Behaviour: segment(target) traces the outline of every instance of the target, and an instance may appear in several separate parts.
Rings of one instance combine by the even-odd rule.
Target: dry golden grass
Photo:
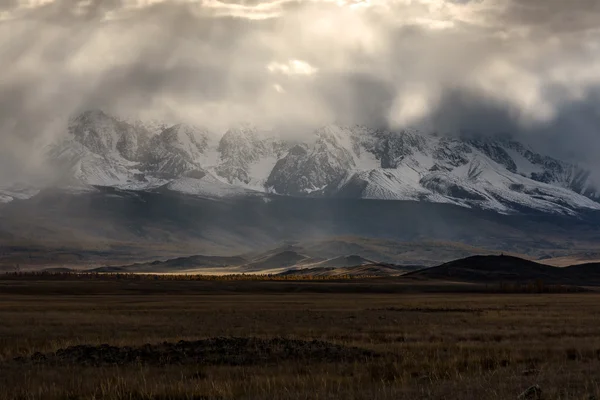
[[[600,295],[594,293],[541,295],[345,293],[232,293],[237,282],[221,282],[221,290],[198,290],[197,282],[182,282],[168,290],[159,291],[156,286],[168,282],[99,282],[92,288],[79,281],[52,282],[6,281],[0,285],[0,399],[404,399],[513,399],[530,385],[540,384],[545,399],[581,399],[600,398]],[[166,341],[195,340],[214,337],[239,337],[313,339],[371,350],[381,355],[360,361],[338,363],[288,359],[280,362],[238,366],[226,365],[174,365],[152,366],[139,364],[114,366],[54,365],[12,361],[16,357],[49,352],[77,344],[109,344],[119,346],[135,346]],[[179,285],[189,285],[187,292]]]

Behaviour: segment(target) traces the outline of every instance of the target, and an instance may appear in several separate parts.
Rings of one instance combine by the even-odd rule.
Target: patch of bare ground
[[[91,294],[86,294],[87,282],[69,281],[54,283],[51,290],[46,286],[36,293],[36,281],[12,282],[0,286],[0,400],[125,399],[129,400],[330,399],[491,399],[513,399],[538,384],[542,399],[600,399],[600,295],[596,293],[562,294],[508,294],[346,293],[333,291],[329,293],[235,292],[235,288],[219,291],[195,291],[194,281],[185,291],[179,282],[176,292],[145,291],[137,284],[99,283]],[[4,291],[8,284],[19,289]],[[241,284],[233,281],[226,284],[234,287]]]
[[[138,364],[163,366],[172,365],[229,365],[233,366],[271,364],[288,360],[310,362],[343,362],[364,361],[377,356],[376,352],[315,340],[308,341],[282,338],[267,339],[251,338],[211,338],[206,340],[190,341],[181,341],[174,343],[146,344],[142,346],[114,346],[103,344],[98,346],[88,345],[76,345],[45,354],[37,352],[30,357],[19,357],[14,360],[23,363],[58,365],[82,365],[101,366]]]

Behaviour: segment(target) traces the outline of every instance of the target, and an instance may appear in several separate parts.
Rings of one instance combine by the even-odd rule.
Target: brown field
[[[543,399],[600,399],[600,293],[562,294],[415,293],[405,288],[395,293],[394,282],[382,284],[375,281],[296,283],[286,282],[104,281],[46,281],[13,279],[0,281],[0,399],[163,399],[513,399],[533,384],[541,386]],[[80,344],[109,347],[67,348]]]

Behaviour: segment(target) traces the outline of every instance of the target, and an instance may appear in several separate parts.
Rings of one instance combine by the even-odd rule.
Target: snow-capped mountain
[[[99,111],[88,111],[70,121],[68,135],[47,149],[49,161],[61,167],[68,182],[87,185],[106,186],[136,190],[152,190],[158,188],[211,197],[271,193],[280,195],[427,201],[496,210],[505,213],[527,210],[572,214],[581,209],[600,209],[600,193],[592,183],[589,172],[584,168],[543,155],[520,143],[505,137],[466,138],[404,130],[395,132],[360,127],[326,126],[306,134],[298,141],[283,140],[284,135],[247,126],[233,128],[221,135],[201,128],[184,125],[161,125],[154,122],[155,132],[142,123],[128,123]]]
[[[286,148],[284,143],[271,136],[269,132],[261,131],[255,127],[248,125],[228,130],[219,141],[217,151],[219,156],[217,164],[214,169],[215,174],[231,184],[249,187],[260,191],[264,190],[264,184],[278,159],[284,155]]]
[[[150,133],[140,128],[119,120],[100,111],[95,110],[86,112],[69,121],[68,134],[47,148],[47,155],[50,163],[61,172],[63,184],[74,185],[89,185],[123,187],[138,189],[148,187],[149,183],[148,179],[140,168],[145,157],[150,139]],[[152,176],[151,180],[161,182],[157,178]]]
[[[323,190],[346,175],[350,171],[356,170],[357,164],[355,158],[359,157],[354,149],[352,133],[339,127],[329,126],[319,129],[315,132],[316,140],[312,145],[297,145],[290,149],[284,157],[277,161],[266,182],[266,186],[274,192],[289,195],[304,195]]]
[[[205,130],[181,124],[166,128],[160,133],[152,137],[148,143],[148,147],[142,156],[142,162],[141,169],[155,176],[167,179],[173,179],[190,173],[204,171],[200,162],[203,158],[208,146],[209,133]]]

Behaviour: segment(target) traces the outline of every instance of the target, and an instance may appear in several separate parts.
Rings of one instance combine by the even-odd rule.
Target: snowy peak
[[[427,147],[427,139],[416,132],[412,132],[404,130],[399,132],[378,131],[374,133],[376,140],[373,150],[377,155],[381,162],[381,168],[396,168],[403,163],[406,158],[426,151]]]
[[[150,144],[146,152],[141,169],[151,174],[167,179],[173,179],[194,171],[203,171],[200,161],[208,147],[208,141],[209,133],[205,130],[182,124],[178,124],[164,130],[150,140]]]
[[[218,149],[221,155],[222,160],[241,165],[248,165],[259,160],[263,156],[267,153],[267,145],[264,139],[260,137],[257,129],[249,126],[246,126],[228,130],[220,140]]]
[[[161,188],[204,196],[225,197],[269,192],[281,195],[425,201],[496,210],[504,213],[530,210],[566,214],[576,213],[581,209],[600,209],[600,194],[586,169],[542,154],[508,137],[467,137],[439,135],[411,130],[389,131],[360,126],[327,125],[301,135],[298,140],[282,140],[285,134],[263,130],[250,125],[242,125],[229,129],[220,136],[205,129],[183,124],[165,125],[153,133],[142,123],[128,123],[99,111],[88,111],[71,120],[69,126],[70,137],[61,140],[48,149],[48,156],[53,163],[61,165],[72,181],[90,185],[100,185],[139,190]]]
[[[355,167],[354,156],[358,148],[356,143],[351,131],[335,126],[329,126],[318,129],[315,133],[317,137],[317,141],[312,151],[313,155],[323,154],[330,158],[332,163],[336,163],[343,167],[348,168]]]
[[[208,139],[209,134],[207,130],[202,129],[183,124],[178,124],[168,128],[164,129],[159,136],[160,136],[163,142],[174,150],[183,152],[193,158],[197,157],[202,154],[207,147]]]
[[[94,110],[84,112],[69,122],[69,131],[73,136],[75,140],[96,154],[115,154],[122,157],[127,160],[134,161],[138,159],[140,150],[144,147],[148,139],[148,132],[142,129],[137,128],[125,122],[120,121],[98,110]]]
[[[517,167],[514,161],[502,145],[502,143],[495,142],[488,140],[479,140],[475,139],[468,142],[473,148],[478,150],[485,154],[488,158],[501,165],[509,171],[513,173],[517,173]]]
[[[269,132],[261,131],[251,125],[246,125],[228,130],[223,136],[219,142],[217,150],[220,155],[220,163],[215,169],[215,173],[231,184],[237,184],[252,188],[260,188],[264,190],[264,184],[279,156],[286,148],[285,144],[273,138]]]
[[[267,180],[266,184],[270,191],[281,194],[292,195],[304,195],[324,190],[331,183],[339,180],[349,171],[356,167],[355,157],[357,156],[354,151],[355,145],[349,132],[339,127],[329,126],[317,130],[315,143],[308,145],[297,145],[291,148],[284,157],[277,162]]]
[[[491,158],[503,165],[510,171],[538,182],[550,184],[573,190],[575,192],[594,199],[600,199],[600,195],[597,188],[592,183],[590,179],[590,171],[568,162],[561,161],[554,158],[537,153],[530,148],[520,143],[505,137],[499,137],[501,138],[487,139],[485,146],[488,150],[491,146],[495,146],[496,151]],[[485,141],[480,140],[476,142],[480,146]],[[497,144],[488,144],[494,140]]]

